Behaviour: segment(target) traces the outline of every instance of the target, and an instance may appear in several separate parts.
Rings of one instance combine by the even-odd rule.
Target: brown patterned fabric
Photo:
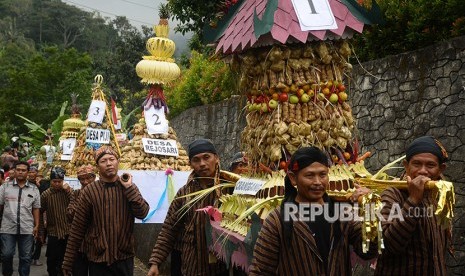
[[[109,154],[115,156],[116,158],[120,158],[119,157],[118,153],[111,147],[109,146],[102,146],[94,152],[94,158],[96,163],[98,163],[98,160],[106,154]]]
[[[79,167],[77,171],[77,176],[79,179],[79,176],[90,174],[95,174],[95,167],[91,165],[84,165],[80,167]]]
[[[307,223],[302,221],[294,221],[290,239],[286,237],[283,231],[283,221],[281,217],[281,210],[278,208],[271,212],[265,221],[260,231],[254,250],[252,263],[249,269],[249,275],[322,275],[332,275],[337,276],[352,275],[349,245],[352,245],[356,253],[365,259],[375,257],[377,253],[376,245],[371,245],[368,253],[363,254],[361,249],[362,241],[361,222],[340,222],[340,232],[334,228],[336,224],[332,224],[331,228],[330,241],[331,245],[328,258],[328,266],[325,270],[323,258],[321,256],[312,233]]]
[[[41,208],[42,212],[46,212],[47,230],[47,235],[56,237],[59,239],[64,239],[68,234],[70,226],[68,219],[67,220],[66,210],[70,202],[72,191],[70,190],[64,190],[62,189],[58,190],[51,187],[41,194]]]
[[[404,221],[397,219],[391,222],[382,222],[384,240],[385,248],[383,252],[378,258],[376,269],[376,275],[446,275],[446,265],[445,258],[449,241],[448,236],[448,230],[442,230],[435,215],[431,217],[426,216],[421,218],[407,215],[409,208],[415,208],[416,206],[408,200],[408,192],[399,190],[396,188],[389,188],[382,193],[381,198],[384,205],[380,213],[387,219],[394,203],[398,203],[404,218]],[[423,207],[428,206],[433,206],[436,211],[437,203],[431,191],[425,191],[424,197],[422,202],[419,206]]]
[[[136,185],[132,185],[126,189],[119,181],[112,183],[105,183],[98,180],[87,186],[79,192],[78,208],[76,209],[71,228],[63,264],[63,268],[71,271],[72,266],[78,252],[82,245],[85,253],[89,261],[97,263],[105,263],[110,265],[118,261],[127,259],[134,256],[134,240],[133,231],[135,218],[143,219],[148,214],[149,206],[140,193]]]
[[[180,197],[203,189],[198,182],[193,179],[193,172],[189,178],[187,184],[182,187],[171,204],[156,243],[153,249],[149,263],[159,265],[164,262],[173,249],[181,250],[182,262],[181,270],[184,276],[197,275],[216,275],[226,271],[225,264],[218,260],[214,263],[209,263],[209,252],[206,241],[205,224],[208,215],[203,212],[194,211],[205,206],[215,206],[218,202],[218,198],[217,193],[213,192],[189,208],[189,209],[182,217],[178,212],[189,200],[189,198],[178,198]]]
[[[77,189],[79,190],[74,190],[71,196],[69,205],[68,206],[66,210],[66,215],[68,219],[69,222],[71,223],[74,217],[76,211],[78,207],[78,202],[81,189]]]

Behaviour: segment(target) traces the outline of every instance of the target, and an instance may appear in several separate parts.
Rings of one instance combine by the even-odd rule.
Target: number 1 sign
[[[94,100],[91,103],[87,117],[88,122],[94,122],[100,124],[102,123],[105,113],[106,104],[104,101]]]
[[[153,106],[151,106],[150,109],[144,111],[144,114],[147,127],[147,130],[149,134],[168,134],[168,128],[169,130],[168,122],[166,119],[165,115],[164,108],[156,108]]]
[[[292,0],[293,6],[299,21],[300,25],[302,31],[319,30],[325,30],[338,29],[337,24],[334,16],[332,12],[331,7],[328,0]]]

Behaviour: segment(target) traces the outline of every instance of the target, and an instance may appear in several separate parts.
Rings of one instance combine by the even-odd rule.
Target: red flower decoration
[[[295,172],[297,172],[299,170],[299,166],[297,162],[294,162],[292,167],[292,171]]]

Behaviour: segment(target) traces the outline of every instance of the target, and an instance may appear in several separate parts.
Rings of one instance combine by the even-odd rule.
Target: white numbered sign
[[[106,104],[104,101],[94,100],[91,103],[87,117],[88,122],[94,122],[100,124],[102,123],[105,113]]]
[[[293,5],[297,15],[300,25],[302,31],[319,30],[326,30],[337,29],[337,23],[333,14],[328,0],[292,0]]]
[[[62,146],[61,144],[62,150],[64,155],[70,155],[72,154],[76,144],[76,139],[74,138],[69,138],[62,141]]]
[[[168,134],[169,126],[168,127],[168,122],[165,117],[164,108],[156,109],[153,105],[149,110],[145,110],[144,113],[146,123],[148,132],[150,134]]]

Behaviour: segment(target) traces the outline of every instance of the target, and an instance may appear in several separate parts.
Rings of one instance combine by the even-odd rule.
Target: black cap
[[[63,168],[59,167],[55,167],[51,169],[50,180],[57,179],[62,179],[63,181],[66,172]]]
[[[431,136],[423,136],[416,139],[407,147],[406,152],[406,160],[408,161],[415,155],[422,153],[430,153],[437,156],[439,163],[445,163],[448,159],[448,155],[443,145],[438,140]]]
[[[208,139],[198,139],[191,142],[188,146],[188,150],[189,160],[191,160],[193,156],[197,155],[197,154],[209,152],[212,153],[217,154],[217,153],[216,149],[212,142]]]

